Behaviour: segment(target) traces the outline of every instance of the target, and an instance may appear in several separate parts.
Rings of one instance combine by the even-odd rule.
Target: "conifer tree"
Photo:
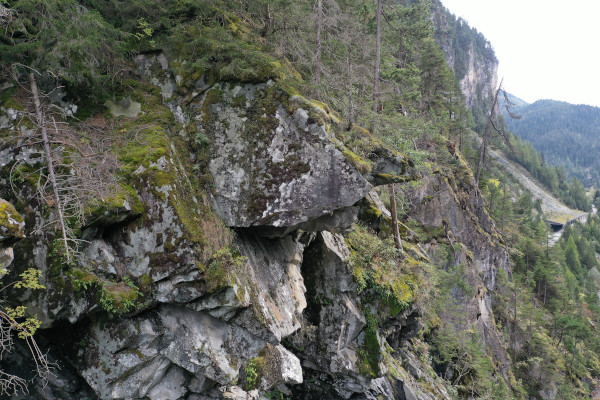
[[[574,239],[574,235],[570,235],[565,247],[565,259],[568,267],[579,279],[583,280],[583,271],[579,255]]]

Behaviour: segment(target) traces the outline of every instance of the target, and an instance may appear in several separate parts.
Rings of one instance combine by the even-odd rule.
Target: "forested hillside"
[[[567,175],[576,177],[587,186],[599,187],[600,181],[600,162],[598,158],[598,152],[600,148],[600,108],[584,105],[575,105],[564,102],[549,100],[541,100],[534,103],[522,106],[516,111],[522,115],[522,119],[518,120],[507,118],[507,125],[512,131],[523,139],[531,142],[536,150],[544,155],[543,161],[555,166],[562,166]]]
[[[482,151],[482,145],[502,145],[497,132],[485,133],[485,126],[502,122],[493,112],[497,62],[489,41],[434,1],[296,0],[13,0],[0,5],[0,395],[16,399],[84,399],[204,400],[213,399],[589,399],[600,375],[600,274],[594,252],[600,249],[597,216],[568,229],[560,243],[552,247],[541,207],[522,184]],[[588,204],[580,185],[559,179],[554,192]]]

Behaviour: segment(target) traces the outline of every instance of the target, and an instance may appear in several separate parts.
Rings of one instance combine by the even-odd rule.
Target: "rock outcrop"
[[[485,124],[485,116],[488,111],[490,99],[494,94],[498,84],[498,62],[490,42],[479,32],[474,28],[470,27],[462,18],[457,18],[446,9],[440,1],[436,0],[432,6],[437,40],[446,58],[447,62],[459,81],[468,109],[472,110],[477,124]]]
[[[222,84],[208,89],[200,103],[191,105],[192,109],[202,110],[197,117],[203,120],[199,127],[211,141],[213,157],[208,166],[214,182],[214,207],[227,226],[235,227],[265,226],[290,228],[352,205],[365,195],[372,188],[366,180],[335,146],[332,134],[327,132],[327,127],[308,113],[320,112],[314,108],[308,108],[294,97],[290,97],[272,84],[233,86]]]
[[[345,234],[354,227],[359,214],[383,237],[390,228],[389,214],[373,187],[414,178],[409,159],[388,149],[374,146],[364,161],[341,143],[334,114],[325,107],[290,93],[271,81],[260,84],[206,83],[202,78],[192,84],[172,75],[164,54],[137,57],[139,70],[161,93],[132,93],[142,110],[123,122],[121,133],[133,132],[129,142],[116,149],[122,181],[111,198],[95,202],[80,232],[83,239],[74,263],[66,264],[53,232],[41,228],[54,217],[35,203],[27,206],[26,224],[27,240],[18,244],[19,266],[34,265],[43,271],[43,282],[49,290],[41,294],[28,293],[23,297],[30,311],[43,315],[43,345],[60,349],[67,371],[35,395],[45,399],[74,399],[92,392],[100,399],[256,399],[279,394],[301,398],[362,399],[388,398],[425,400],[451,398],[440,379],[405,343],[419,342],[420,312],[412,296],[420,283],[409,271],[428,260],[423,249],[435,251],[435,244],[419,243],[415,233],[402,225],[405,246],[404,263],[391,265],[385,280],[356,266]],[[437,173],[412,193],[413,217],[423,226],[444,227],[448,240],[462,244],[455,261],[468,263],[470,284],[484,289],[485,296],[465,299],[465,311],[475,319],[479,311],[481,330],[499,345],[498,360],[505,362],[494,329],[488,292],[494,289],[496,269],[507,268],[507,252],[497,241],[495,229],[468,178],[458,183]],[[23,219],[12,217],[0,221],[0,245],[23,236]],[[27,145],[4,154],[7,164],[26,157]],[[77,375],[70,390],[62,390],[61,382]]]

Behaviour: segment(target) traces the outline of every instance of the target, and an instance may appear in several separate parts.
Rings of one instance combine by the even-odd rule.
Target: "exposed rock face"
[[[261,351],[269,361],[269,379],[263,379],[262,384],[265,391],[280,383],[302,383],[302,373],[298,359],[280,345],[268,345],[244,329],[215,318],[205,312],[197,312],[181,306],[164,305],[147,315],[141,315],[130,320],[120,320],[108,324],[96,323],[77,333],[78,337],[87,338],[88,344],[76,353],[73,361],[92,388],[97,392],[100,398],[117,399],[143,398],[156,399],[180,399],[190,393],[203,393],[216,384],[228,386],[238,382],[241,367],[244,361],[257,357]]]
[[[478,113],[482,116],[489,107],[490,99],[495,92],[498,82],[497,74],[498,70],[498,61],[490,44],[482,35],[473,28],[469,27],[465,21],[452,15],[440,2],[436,0],[433,6],[436,37],[445,55],[449,66],[455,73],[459,81],[468,108],[473,111],[478,124],[482,123],[478,117]],[[466,44],[458,40],[469,40]]]
[[[202,110],[203,133],[211,138],[214,156],[209,163],[209,169],[214,180],[214,207],[228,226],[243,227],[256,226],[291,227],[328,214],[341,208],[351,206],[368,192],[372,187],[336,147],[326,127],[309,114],[320,111],[308,109],[300,102],[268,84],[236,86],[222,84],[209,89],[202,103],[192,106]]]
[[[418,220],[425,226],[443,228],[447,239],[454,250],[454,264],[466,264],[466,278],[470,286],[477,289],[476,295],[471,298],[458,298],[468,322],[476,325],[485,339],[486,345],[501,366],[501,371],[507,381],[510,362],[495,326],[490,294],[495,290],[496,276],[499,269],[503,269],[510,275],[509,259],[507,249],[501,245],[500,237],[493,222],[485,210],[481,195],[467,181],[457,182],[452,175],[448,176],[439,173],[426,180],[426,184],[413,192],[411,203],[415,205],[411,213],[412,217]],[[435,244],[427,246],[432,257],[439,248]]]
[[[350,254],[343,236],[322,231],[306,251],[302,269],[308,287],[309,307],[306,312],[306,322],[294,339],[295,346],[303,349],[304,359],[319,370],[342,376],[353,376],[358,380],[359,373],[357,352],[358,348],[358,338],[366,323],[356,286],[348,262]]]
[[[304,294],[306,290],[300,270],[303,254],[304,245],[289,235],[282,238],[268,239],[241,234],[239,244],[240,251],[248,259],[248,265],[253,266],[245,274],[250,283],[246,289],[250,294],[252,301],[252,307],[243,310],[231,320],[237,324],[246,328],[257,335],[272,343],[276,343],[300,328],[302,312],[306,306],[306,300]]]
[[[398,312],[388,312],[392,305],[365,299],[378,293],[359,290],[344,233],[355,223],[359,206],[373,211],[376,231],[383,230],[388,213],[372,186],[411,179],[410,161],[386,148],[373,149],[368,167],[361,170],[348,152],[333,135],[332,118],[322,107],[287,93],[273,83],[240,85],[220,83],[209,85],[199,78],[190,94],[169,72],[167,59],[161,54],[137,57],[139,68],[160,90],[178,130],[154,129],[152,145],[136,152],[156,152],[157,156],[132,162],[129,154],[120,161],[129,167],[128,190],[109,206],[100,209],[81,231],[86,244],[79,249],[76,265],[63,265],[51,243],[52,235],[43,233],[44,213],[33,203],[27,219],[29,240],[18,248],[21,266],[33,264],[44,271],[43,283],[49,288],[43,295],[28,294],[25,300],[31,310],[44,316],[43,326],[48,342],[61,350],[78,379],[64,392],[62,375],[44,389],[43,399],[75,399],[93,392],[101,399],[197,400],[218,399],[258,399],[268,392],[307,399],[369,399],[386,398],[426,400],[451,398],[433,372],[403,345],[408,340],[414,340],[420,328],[419,310],[409,304]],[[413,193],[414,215],[425,226],[445,226],[449,237],[464,246],[457,258],[469,264],[472,284],[492,291],[497,268],[507,268],[506,250],[492,241],[496,230],[469,183],[454,183],[437,174]],[[465,299],[465,309],[474,319],[479,309],[481,328],[489,338],[495,334],[488,294],[475,299]],[[0,245],[24,234],[22,221],[12,231],[0,229]],[[406,253],[416,262],[425,258],[419,245],[408,245]],[[210,193],[194,179],[198,170],[208,172],[203,178]],[[377,322],[368,318],[380,304],[385,311]],[[6,157],[23,157],[23,152],[14,150]]]

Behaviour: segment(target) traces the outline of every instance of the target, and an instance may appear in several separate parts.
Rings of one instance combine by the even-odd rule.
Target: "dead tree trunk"
[[[396,248],[400,250],[404,254],[403,248],[399,232],[396,205],[396,197],[394,185],[391,184],[389,185],[390,197],[391,218],[392,230],[395,244]]]
[[[382,0],[378,0],[377,19],[376,47],[375,73],[374,81],[373,104],[373,111],[376,112],[378,111],[379,92],[380,57],[381,59],[381,27],[382,5]]]
[[[477,168],[476,177],[476,187],[478,187],[480,179],[480,175],[482,170],[486,151],[487,147],[487,143],[489,139],[491,125],[495,116],[495,111],[498,100],[498,98],[501,88],[501,84],[496,91],[490,112],[487,121],[486,126],[482,140]]]
[[[53,159],[50,148],[50,144],[48,136],[38,89],[34,74],[32,71],[29,75],[30,86],[34,102],[37,124],[41,132],[48,172],[48,176],[53,188],[53,197],[57,211],[59,223],[65,248],[65,252],[68,263],[71,261],[69,250],[67,233],[61,200],[58,190],[57,182],[55,174]]]
[[[315,82],[317,91],[319,91],[320,80],[321,70],[321,64],[322,42],[322,31],[323,17],[322,0],[318,0],[317,15],[317,48],[315,64]]]
[[[511,118],[519,119],[522,117],[515,114],[510,110],[514,105],[509,98],[502,86],[502,80],[495,93],[494,98],[487,121],[486,126],[482,140],[476,174],[475,185],[478,189],[481,172],[483,168],[486,150],[487,150],[487,146],[490,136],[490,132],[491,128],[501,135],[512,152],[512,146],[508,136],[496,126],[494,122],[496,115],[496,110],[498,107],[498,98],[501,91],[503,93],[505,101],[505,107],[508,113]]]

